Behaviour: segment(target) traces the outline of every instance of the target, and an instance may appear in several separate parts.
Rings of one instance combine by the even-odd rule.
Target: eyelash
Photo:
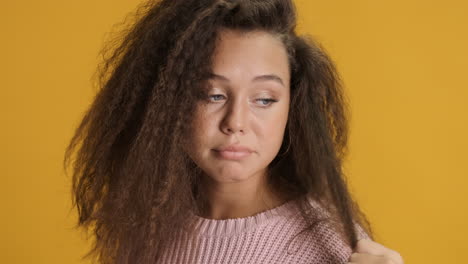
[[[277,100],[269,98],[262,98],[254,100],[257,101],[267,102],[269,104],[262,104],[263,107],[268,107],[272,105],[273,103],[277,102]],[[210,99],[216,96],[221,96],[225,97],[221,94],[216,94],[208,96],[209,98]],[[210,100],[212,103],[213,101]],[[214,102],[218,102],[216,101],[214,101]]]

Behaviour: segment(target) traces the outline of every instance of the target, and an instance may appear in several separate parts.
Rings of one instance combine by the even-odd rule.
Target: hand
[[[404,264],[403,260],[400,254],[393,250],[387,248],[382,245],[367,239],[363,239],[358,241],[357,245],[353,253],[350,258],[349,263],[366,264]]]

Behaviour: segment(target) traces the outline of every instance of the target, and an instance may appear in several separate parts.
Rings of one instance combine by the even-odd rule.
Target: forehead
[[[267,32],[261,31],[247,32],[243,32],[231,30],[222,30],[218,36],[215,51],[213,55],[213,72],[220,75],[227,76],[248,78],[260,75],[278,75],[289,84],[289,64],[287,52],[283,44],[279,38]]]

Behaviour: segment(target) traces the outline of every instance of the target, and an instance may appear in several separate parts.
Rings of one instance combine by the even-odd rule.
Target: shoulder
[[[319,202],[312,198],[308,197],[307,200],[308,205],[310,205],[310,206],[314,212],[318,217],[323,219],[327,219],[331,217],[331,213],[322,205]],[[369,235],[361,225],[356,221],[354,222],[355,232],[358,238],[358,240],[363,239],[372,239]]]
[[[310,209],[309,213],[313,221],[306,219],[300,214],[296,215],[296,220],[300,228],[295,234],[288,247],[288,254],[298,254],[309,260],[309,263],[347,263],[352,253],[352,249],[342,234],[336,227],[331,220],[329,212],[315,200],[308,199],[309,210]],[[366,233],[360,225],[356,224],[356,230],[359,238],[369,238]]]
[[[336,231],[336,230],[330,222],[326,220],[321,220],[313,225],[311,228],[304,227],[304,229],[295,234],[291,242],[288,247],[288,254],[292,254],[301,255],[310,262],[307,263],[346,263],[351,255],[351,248],[345,241],[340,233]]]

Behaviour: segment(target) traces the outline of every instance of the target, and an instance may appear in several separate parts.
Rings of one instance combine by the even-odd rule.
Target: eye
[[[225,98],[225,96],[221,94],[213,94],[215,95],[210,95],[208,96],[210,101],[215,102],[217,102]]]
[[[259,98],[261,99],[256,99],[256,101],[259,101],[262,106],[269,106],[278,101],[273,99],[267,98]]]

